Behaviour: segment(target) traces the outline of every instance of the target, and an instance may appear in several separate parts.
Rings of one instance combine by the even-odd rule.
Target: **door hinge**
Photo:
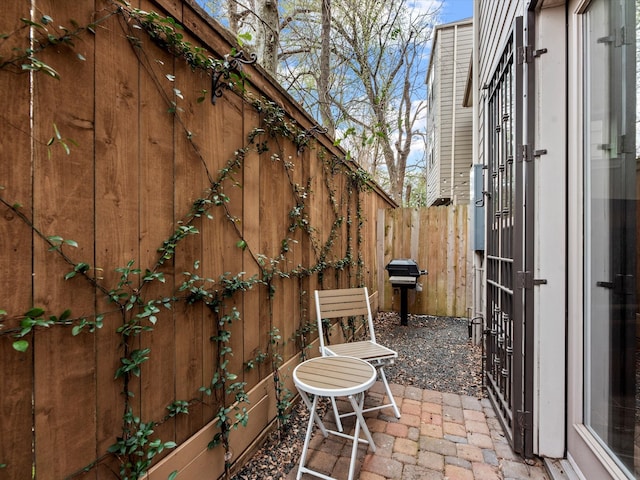
[[[622,27],[614,29],[612,34],[607,36],[598,38],[597,43],[603,44],[607,44],[612,45],[616,47],[619,47],[625,44],[625,40],[626,34],[624,25]]]
[[[516,274],[516,287],[522,289],[532,288],[536,286],[547,284],[547,279],[534,279],[532,272],[528,271],[517,271]]]
[[[530,63],[536,58],[548,52],[547,48],[536,49],[534,50],[532,46],[522,46],[517,49],[517,56],[516,60],[519,65]]]
[[[532,161],[536,158],[548,154],[546,149],[533,150],[535,151],[531,152],[531,147],[527,144],[517,145],[516,152],[516,161],[519,162],[524,162],[522,161],[528,162]]]
[[[525,437],[525,433],[527,430],[532,428],[532,414],[530,411],[520,410],[516,410],[516,427],[523,438]]]
[[[619,140],[618,151],[620,153],[635,153],[635,149],[634,145],[635,135],[634,136],[624,134],[619,136]]]
[[[516,162],[520,163],[524,161],[528,161],[529,156],[528,153],[528,149],[529,151],[528,145],[524,144],[520,145],[517,145],[516,150]]]

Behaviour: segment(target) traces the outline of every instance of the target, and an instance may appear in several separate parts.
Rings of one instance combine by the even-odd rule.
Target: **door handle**
[[[613,290],[618,294],[623,295],[631,295],[635,293],[635,279],[633,275],[616,274],[613,281],[597,281],[596,286],[608,289]]]

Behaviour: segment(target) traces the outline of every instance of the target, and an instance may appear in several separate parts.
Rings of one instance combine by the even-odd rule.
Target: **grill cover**
[[[385,268],[388,272],[389,276],[414,277],[416,278],[426,273],[426,272],[420,270],[416,261],[412,259],[394,259],[389,262]]]

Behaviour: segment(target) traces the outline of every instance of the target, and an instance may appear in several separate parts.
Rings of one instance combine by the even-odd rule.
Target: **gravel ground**
[[[479,397],[483,395],[481,387],[481,347],[470,344],[466,319],[409,315],[408,326],[400,326],[399,314],[392,312],[379,314],[374,321],[377,341],[397,351],[398,357],[395,365],[384,368],[389,382],[414,386],[419,388]],[[233,478],[233,480],[252,480],[257,479],[272,480],[284,478],[289,471],[296,467],[301,451],[308,419],[308,413],[300,401],[293,409],[289,422],[282,432],[272,432],[265,444]]]
[[[399,325],[399,316],[395,313],[380,313],[375,322],[376,339],[380,343],[398,351],[398,358],[394,365],[384,368],[389,382],[415,386],[419,388],[472,396],[481,396],[481,347],[470,344],[467,319],[461,318],[422,316],[411,316],[406,327]]]

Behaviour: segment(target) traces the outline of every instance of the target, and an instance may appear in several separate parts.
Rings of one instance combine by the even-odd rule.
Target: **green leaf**
[[[77,242],[73,240],[67,239],[68,240],[64,240],[64,244],[68,245],[75,248],[79,247]],[[60,240],[62,240],[61,238]]]
[[[31,21],[30,19],[24,18],[20,18],[21,21],[27,25],[36,27],[41,28],[43,28],[44,27],[40,24],[36,22]]]
[[[178,470],[174,471],[168,476],[167,480],[175,480],[178,474]]]
[[[251,42],[252,37],[250,33],[247,32],[245,33],[238,34],[236,40],[239,46],[241,47],[243,46],[245,41],[249,42],[250,40]]]
[[[28,349],[29,345],[28,341],[24,340],[16,340],[18,341],[14,341],[12,347],[16,350],[20,352],[24,352]]]
[[[108,447],[107,451],[110,453],[117,453],[121,452],[121,445],[119,442]]]
[[[82,262],[79,262],[74,268],[75,271],[82,273],[84,273],[90,269],[90,265],[86,263]]]
[[[25,313],[25,316],[28,317],[32,318],[40,316],[44,314],[44,309],[35,307],[29,310],[29,311]]]

